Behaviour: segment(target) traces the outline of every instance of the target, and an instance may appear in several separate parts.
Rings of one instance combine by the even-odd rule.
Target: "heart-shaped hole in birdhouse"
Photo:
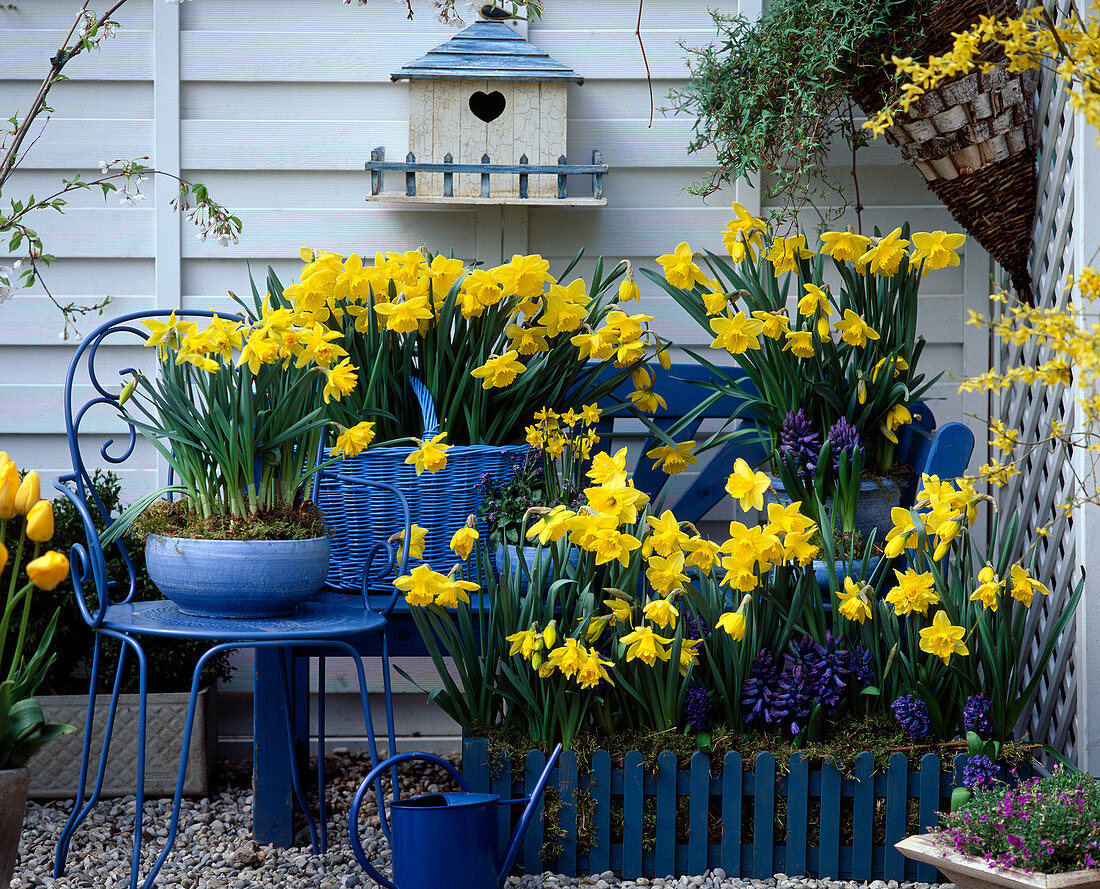
[[[476,117],[487,123],[491,122],[499,117],[504,112],[506,105],[506,98],[500,91],[494,91],[487,94],[481,91],[475,91],[469,99],[469,108]]]

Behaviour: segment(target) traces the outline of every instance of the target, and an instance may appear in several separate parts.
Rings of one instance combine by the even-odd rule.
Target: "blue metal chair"
[[[129,576],[109,577],[99,533],[110,521],[92,485],[84,451],[98,446],[97,462],[115,467],[124,463],[136,453],[137,431],[120,417],[118,394],[130,370],[115,363],[118,347],[140,347],[149,333],[134,323],[144,318],[166,316],[169,312],[138,312],[98,326],[77,349],[66,376],[64,394],[66,429],[74,471],[57,480],[55,487],[72,502],[83,522],[87,543],[72,546],[71,560],[77,607],[94,635],[86,725],[76,800],[56,848],[54,876],[62,876],[73,835],[99,800],[126,658],[136,657],[139,677],[138,753],[131,889],[137,889],[141,859],[146,727],[147,664],[142,640],[149,636],[197,639],[210,644],[193,672],[187,718],[167,839],[142,884],[150,888],[175,841],[197,695],[203,666],[214,656],[230,649],[251,648],[257,652],[256,711],[259,715],[269,700],[283,715],[284,749],[275,759],[288,765],[293,793],[304,811],[314,852],[323,851],[327,842],[324,796],[324,684],[320,685],[318,703],[318,817],[315,821],[307,804],[298,763],[304,753],[291,693],[292,660],[311,654],[322,658],[332,654],[351,657],[355,665],[372,764],[379,762],[362,663],[357,648],[367,638],[380,637],[389,750],[394,750],[394,730],[384,615],[367,607],[365,592],[354,608],[347,602],[308,601],[289,617],[254,620],[218,619],[186,615],[169,601],[135,601],[136,584],[133,566],[121,540],[110,545],[119,547]],[[91,792],[85,800],[91,755],[92,729],[105,641],[109,637],[122,643],[108,705],[106,731]],[[397,499],[405,519],[405,541],[411,538],[408,506],[401,494],[387,484],[369,483],[383,495]],[[118,434],[91,445],[112,415]],[[389,571],[399,556],[389,546],[378,570]],[[213,312],[177,312],[177,317],[210,318]],[[83,389],[93,396],[82,407],[73,408]],[[257,734],[257,744],[274,744],[274,739]],[[402,573],[407,559],[407,544],[399,555]],[[357,482],[353,477],[339,473],[341,482]],[[127,352],[124,361],[133,361],[134,352]],[[271,761],[269,749],[262,757]]]
[[[731,396],[716,396],[694,421],[671,436],[678,442],[693,440],[705,420],[735,420],[731,427],[741,433],[737,438],[701,457],[702,468],[684,492],[666,506],[682,521],[698,522],[726,496],[725,485],[737,458],[744,458],[751,466],[759,466],[769,456],[762,442],[760,425],[744,401]],[[900,505],[911,507],[922,472],[948,479],[964,475],[974,447],[974,435],[964,424],[952,421],[937,428],[931,411],[925,403],[916,403],[910,407],[914,421],[900,429],[896,461],[912,469],[902,487]],[[704,386],[712,380],[712,373],[701,364],[673,364],[670,369],[652,368],[655,375],[654,390],[665,399],[667,407],[658,409],[653,416],[654,424],[665,430],[671,429],[692,408],[714,393]],[[671,479],[643,455],[662,442],[648,435],[641,449],[641,456],[632,471],[635,485],[655,499],[665,490]],[[601,449],[608,450],[615,432],[614,418],[602,420],[597,430],[602,438]],[[634,384],[627,382],[608,399],[605,408],[627,399]],[[637,438],[638,432],[622,433]]]

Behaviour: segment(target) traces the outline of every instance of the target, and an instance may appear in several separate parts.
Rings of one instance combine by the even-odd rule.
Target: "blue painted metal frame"
[[[324,751],[324,656],[335,654],[351,657],[355,665],[372,763],[379,761],[360,650],[366,638],[380,639],[388,738],[392,752],[395,734],[385,633],[386,615],[369,610],[365,593],[354,603],[311,599],[289,617],[257,620],[222,620],[185,615],[167,601],[134,601],[137,579],[123,541],[114,542],[126,564],[127,578],[109,578],[98,527],[111,521],[93,487],[82,449],[81,424],[93,408],[109,408],[119,419],[119,430],[125,437],[120,452],[111,452],[116,439],[107,437],[97,452],[108,465],[122,464],[136,452],[137,432],[123,419],[113,383],[120,391],[123,385],[97,368],[100,346],[124,336],[131,345],[143,344],[149,333],[132,322],[170,315],[168,311],[133,312],[98,326],[78,347],[67,372],[64,390],[65,421],[73,472],[58,479],[54,487],[71,501],[84,526],[86,542],[73,545],[70,556],[77,608],[94,635],[89,696],[76,803],[57,844],[54,877],[63,875],[72,836],[99,800],[126,658],[132,654],[138,661],[139,690],[135,825],[130,886],[137,889],[142,841],[148,666],[141,638],[147,636],[197,639],[211,643],[194,669],[168,836],[143,885],[150,888],[175,841],[197,696],[203,665],[220,652],[248,647],[256,650],[256,791],[254,828],[259,842],[291,838],[264,836],[277,818],[288,834],[290,823],[290,792],[280,793],[287,784],[304,811],[315,852],[327,845],[323,756],[318,757],[319,818],[315,822],[306,802],[298,764],[305,711],[294,708],[297,690],[289,660],[315,655],[322,660],[318,713],[318,747]],[[92,789],[85,801],[92,743],[91,733],[105,637],[122,643],[108,706],[106,730]],[[399,500],[404,517],[406,542],[411,538],[408,506],[400,492],[383,483],[369,483]],[[73,397],[76,386],[90,385],[97,395],[74,412]],[[212,311],[176,311],[177,318],[211,318]],[[84,592],[88,587],[95,592],[95,606],[90,609]],[[279,751],[273,739],[281,734],[286,742]],[[114,367],[121,379],[134,369]],[[402,571],[407,559],[407,544],[400,554]],[[389,549],[387,571],[398,557]],[[77,383],[78,371],[87,376]]]

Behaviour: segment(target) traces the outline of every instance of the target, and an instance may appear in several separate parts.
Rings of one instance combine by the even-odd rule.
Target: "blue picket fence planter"
[[[687,770],[679,770],[674,752],[660,752],[655,772],[645,770],[641,753],[633,750],[625,755],[623,768],[612,768],[610,754],[600,749],[591,756],[591,774],[578,774],[576,754],[564,751],[547,787],[557,790],[561,852],[556,859],[543,860],[543,802],[527,832],[518,862],[526,873],[549,871],[571,875],[597,874],[610,869],[625,879],[685,874],[696,875],[720,866],[728,876],[767,878],[778,872],[822,879],[936,881],[934,867],[907,860],[892,845],[907,835],[907,810],[916,805],[921,833],[937,825],[937,813],[948,809],[952,789],[960,782],[966,755],[956,755],[953,770],[945,770],[939,757],[926,753],[918,771],[912,771],[904,754],[892,754],[886,771],[876,773],[873,756],[865,751],[856,757],[852,778],[828,763],[812,765],[800,755],[790,757],[788,774],[779,774],[775,758],[767,752],[758,754],[751,770],[745,770],[742,756],[734,751],[725,755],[720,776],[710,775],[710,756],[694,753]],[[462,772],[474,792],[493,792],[505,799],[529,794],[545,762],[542,752],[532,750],[525,759],[522,781],[513,781],[512,764],[506,753],[491,764],[487,738],[464,738]],[[594,805],[583,807],[591,842],[586,850],[578,850],[578,790],[588,793]],[[622,806],[622,839],[612,839],[611,812]],[[842,810],[851,810],[851,842],[842,844]],[[785,804],[786,835],[775,834],[776,806]],[[503,808],[498,829],[503,840],[511,833],[510,814]],[[712,811],[721,811],[720,841],[712,842]],[[644,828],[645,799],[653,797],[655,818]],[[752,843],[743,842],[745,817],[751,808]],[[809,820],[816,814],[817,841],[810,846]],[[679,831],[688,841],[677,840],[677,818],[683,819],[686,799],[686,822]],[[875,820],[886,841],[875,843]]]

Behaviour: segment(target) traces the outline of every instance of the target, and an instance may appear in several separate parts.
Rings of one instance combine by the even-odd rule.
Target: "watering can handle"
[[[500,863],[500,885],[503,886],[510,872],[524,835],[535,813],[536,808],[540,800],[562,750],[562,746],[559,742],[553,749],[539,778],[534,786],[530,797],[526,799],[527,805],[512,836],[505,854]],[[511,802],[520,802],[520,800],[512,800]]]
[[[391,756],[374,767],[361,782],[353,798],[349,814],[349,836],[354,856],[363,869],[377,882],[388,889],[398,889],[395,885],[384,877],[372,866],[363,849],[359,833],[358,817],[359,811],[366,794],[373,784],[381,778],[385,771],[403,762],[416,759],[428,761],[443,769],[453,777],[463,791],[469,792],[470,788],[458,770],[444,759],[429,753],[410,751]],[[385,822],[384,802],[382,798],[380,787],[375,787],[381,824]]]

